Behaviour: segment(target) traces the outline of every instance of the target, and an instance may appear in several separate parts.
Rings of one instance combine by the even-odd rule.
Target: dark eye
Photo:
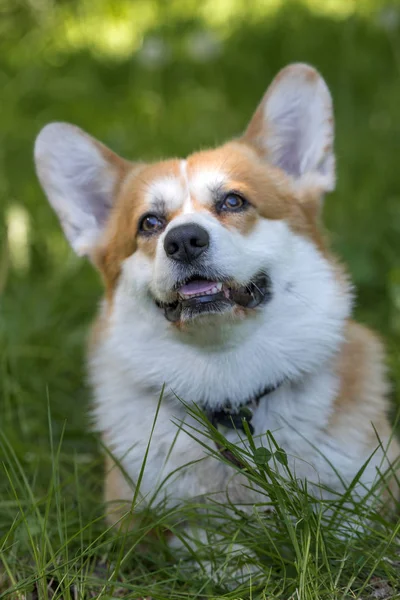
[[[224,199],[220,207],[221,210],[226,211],[237,211],[243,209],[247,205],[247,201],[239,195],[235,193],[229,193]]]
[[[160,231],[164,228],[165,224],[165,220],[161,217],[151,214],[143,216],[139,224],[139,231],[146,233],[156,233]]]

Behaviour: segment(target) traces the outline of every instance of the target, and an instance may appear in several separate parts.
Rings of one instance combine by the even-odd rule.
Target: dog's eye
[[[223,211],[235,211],[243,209],[246,206],[247,202],[244,198],[239,195],[235,193],[229,193],[224,199],[221,205],[220,209]]]
[[[162,218],[152,214],[148,214],[148,215],[143,216],[139,224],[139,231],[147,233],[155,233],[160,231],[164,228],[165,224],[165,220]]]

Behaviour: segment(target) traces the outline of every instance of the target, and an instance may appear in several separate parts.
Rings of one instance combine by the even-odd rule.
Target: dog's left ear
[[[51,205],[57,214],[66,237],[77,254],[91,256],[103,232],[115,201],[118,189],[126,174],[133,165],[118,156],[102,144],[77,127],[66,123],[50,123],[41,130],[35,142],[35,160],[38,177]]]
[[[279,72],[268,89],[249,124],[242,140],[254,147],[270,163],[280,168],[296,180],[302,189],[310,187],[323,193],[333,190],[335,186],[335,161],[333,149],[333,140],[334,134],[332,100],[326,83],[317,71],[307,64],[291,64]]]

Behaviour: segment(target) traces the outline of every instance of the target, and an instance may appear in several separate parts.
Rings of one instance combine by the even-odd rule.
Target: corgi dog
[[[275,77],[242,135],[217,148],[151,164],[125,160],[72,124],[54,123],[44,126],[35,143],[35,159],[39,180],[71,246],[78,255],[88,257],[103,277],[105,293],[91,337],[88,366],[93,393],[95,423],[109,452],[106,459],[105,492],[110,522],[117,521],[123,501],[130,506],[134,493],[132,485],[140,479],[140,495],[145,501],[156,493],[170,507],[191,499],[229,493],[230,503],[251,504],[257,497],[235,465],[214,458],[178,423],[191,421],[184,404],[192,403],[204,410],[231,441],[240,442],[240,431],[231,425],[244,407],[251,411],[247,419],[257,445],[267,445],[266,431],[272,432],[296,477],[320,486],[322,497],[343,492],[365,465],[354,493],[365,494],[378,475],[394,464],[400,453],[388,419],[389,402],[383,347],[373,332],[351,320],[353,292],[348,275],[326,246],[320,224],[323,196],[335,188],[334,124],[331,95],[324,80],[314,67],[292,63]],[[397,494],[392,476],[389,495]]]

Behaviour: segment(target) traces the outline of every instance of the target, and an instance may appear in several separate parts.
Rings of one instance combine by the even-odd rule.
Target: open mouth
[[[163,309],[165,317],[172,322],[192,319],[202,314],[222,313],[236,305],[249,309],[253,309],[268,300],[271,295],[271,280],[265,273],[260,273],[245,285],[239,285],[231,280],[218,281],[205,278],[199,275],[193,276],[175,286],[176,298],[172,303],[156,303]]]

